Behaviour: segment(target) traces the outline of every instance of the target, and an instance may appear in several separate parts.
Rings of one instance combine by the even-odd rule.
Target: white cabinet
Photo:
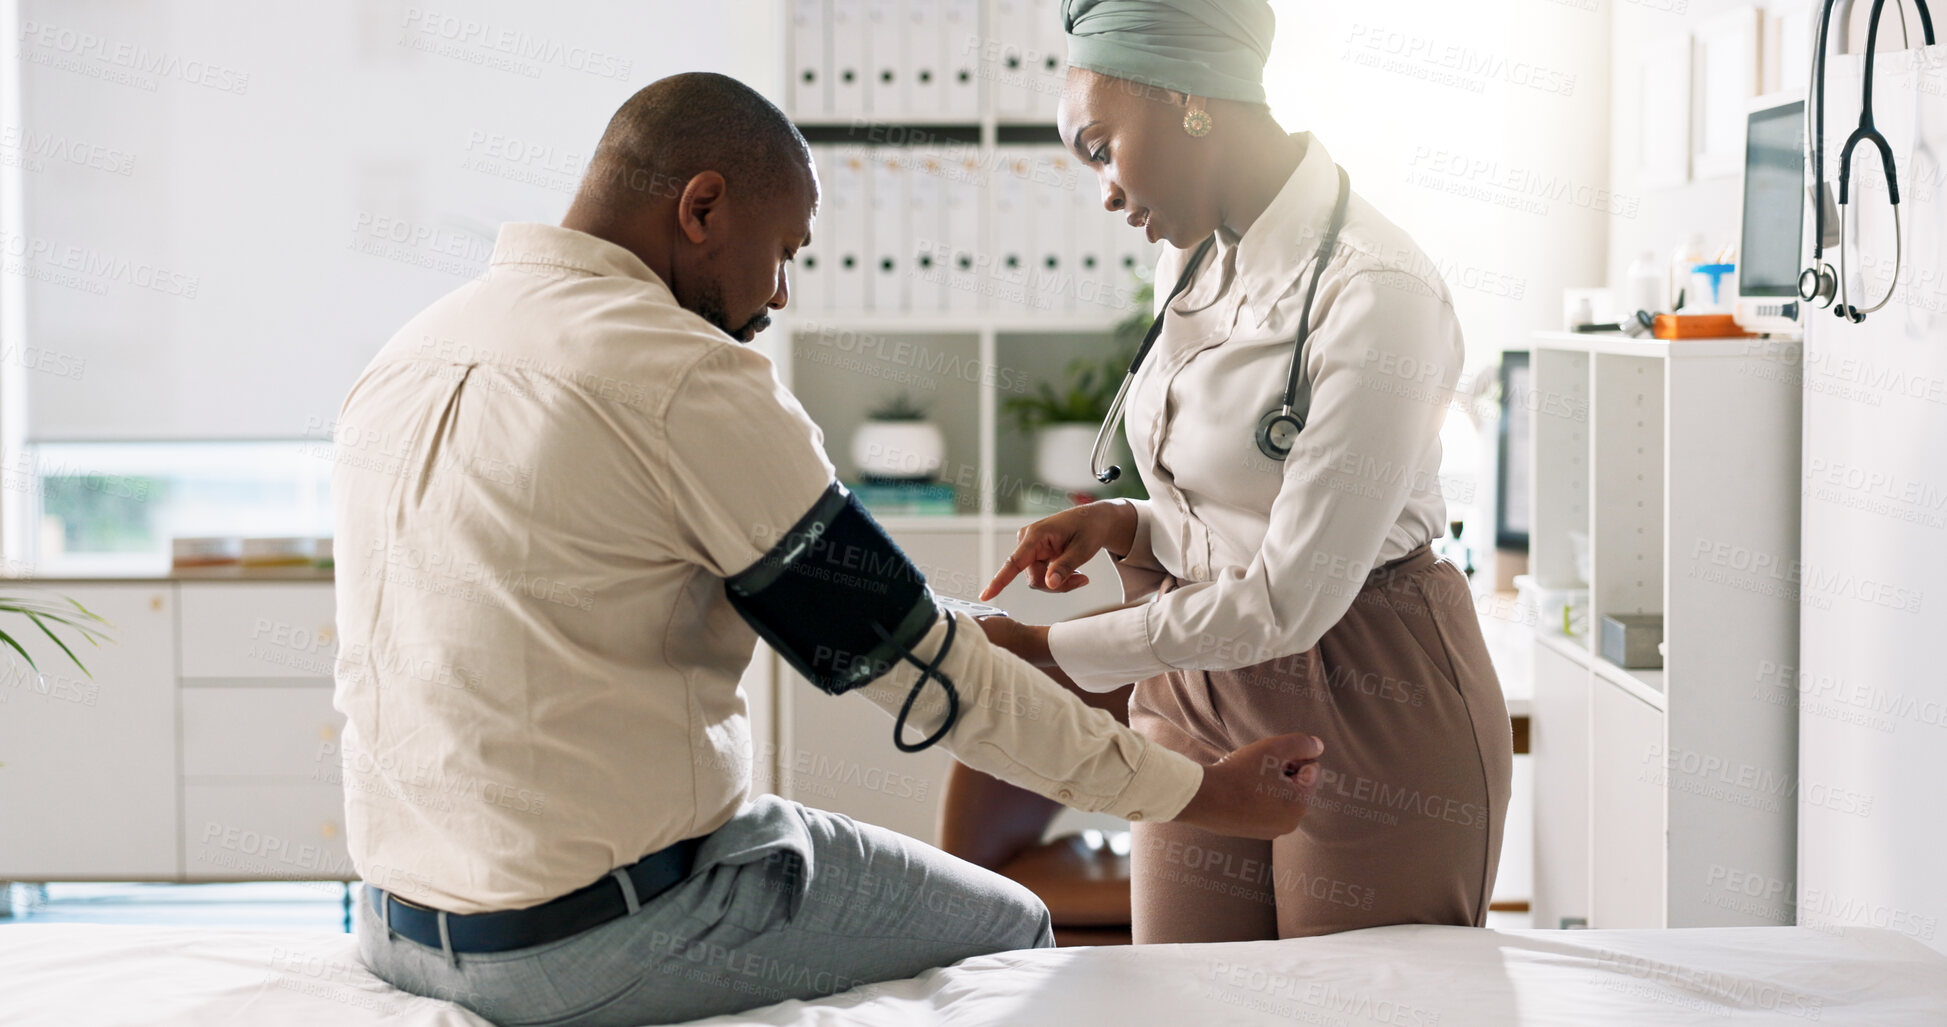
[[[112,623],[115,643],[92,647],[75,643],[71,632],[62,635],[88,668],[85,675],[24,618],[8,616],[5,629],[31,653],[42,671],[37,677],[15,654],[0,681],[0,880],[169,878],[178,874],[176,762],[176,599],[173,585],[84,585],[9,582],[10,591],[56,592],[74,599]]]
[[[1552,623],[1537,631],[1534,751],[1537,781],[1536,926],[1552,927],[1585,914],[1590,928],[1736,926],[1791,922],[1789,907],[1758,908],[1730,889],[1732,880],[1793,881],[1796,766],[1796,711],[1756,684],[1768,668],[1792,667],[1797,652],[1800,395],[1795,380],[1776,371],[1797,364],[1798,344],[1760,340],[1642,340],[1616,336],[1540,333],[1534,351],[1532,460],[1532,572],[1544,587],[1588,587],[1587,628],[1570,637]],[[1598,640],[1603,617],[1614,612],[1663,615],[1663,667],[1626,669],[1603,658]],[[1589,539],[1588,579],[1576,561],[1576,535]]]
[[[45,639],[9,626],[43,668],[38,679],[16,660],[0,681],[0,880],[169,880],[356,879],[346,852],[335,743],[343,722],[332,707],[333,590],[329,580],[204,582],[172,580],[128,583],[37,580],[19,587],[72,597],[113,623],[112,642],[77,649],[93,677],[81,674]]]
[[[1534,926],[1542,929],[1586,925],[1589,915],[1589,700],[1590,676],[1585,665],[1551,645],[1537,645],[1534,652],[1533,705],[1530,733],[1530,751],[1534,768],[1535,851],[1532,909]]]
[[[1663,712],[1607,681],[1598,678],[1592,686],[1589,779],[1590,922],[1606,928],[1664,927],[1665,778],[1662,758]]]
[[[332,678],[336,646],[334,595],[329,584],[270,582],[230,583],[182,583],[182,677],[188,681],[203,679],[307,678],[327,681]]]

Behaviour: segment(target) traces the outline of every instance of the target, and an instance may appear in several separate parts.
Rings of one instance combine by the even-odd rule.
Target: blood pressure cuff
[[[950,617],[945,640],[931,665],[921,662],[912,651],[937,620],[939,612],[925,578],[844,485],[834,480],[811,508],[762,559],[724,582],[729,602],[753,628],[793,668],[821,690],[836,695],[864,686],[905,660],[923,669],[895,724],[895,745],[908,752],[929,747],[949,730],[958,712],[957,692],[938,668],[951,646],[955,623]],[[939,680],[949,699],[947,719],[935,734],[914,747],[901,740],[905,718],[929,677]]]

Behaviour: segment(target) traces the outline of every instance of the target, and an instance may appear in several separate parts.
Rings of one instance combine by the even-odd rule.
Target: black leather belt
[[[376,913],[392,932],[429,947],[454,952],[498,952],[538,945],[571,936],[630,913],[687,877],[700,839],[687,839],[661,849],[586,886],[546,902],[523,909],[458,915],[406,903],[368,883],[365,888]]]

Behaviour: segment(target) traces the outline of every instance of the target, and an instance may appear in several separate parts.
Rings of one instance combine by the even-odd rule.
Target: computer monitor
[[[1801,307],[1797,290],[1801,264],[1805,188],[1804,103],[1802,96],[1787,101],[1775,96],[1758,100],[1748,114],[1743,182],[1742,222],[1737,273],[1736,321],[1748,332],[1787,333],[1799,331]]]

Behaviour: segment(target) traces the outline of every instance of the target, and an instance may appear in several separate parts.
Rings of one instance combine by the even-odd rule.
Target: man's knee
[[[1054,947],[1051,914],[1043,901],[1024,886],[1017,885],[1005,895],[1006,907],[1000,921],[1003,927],[997,940],[1007,950]]]

